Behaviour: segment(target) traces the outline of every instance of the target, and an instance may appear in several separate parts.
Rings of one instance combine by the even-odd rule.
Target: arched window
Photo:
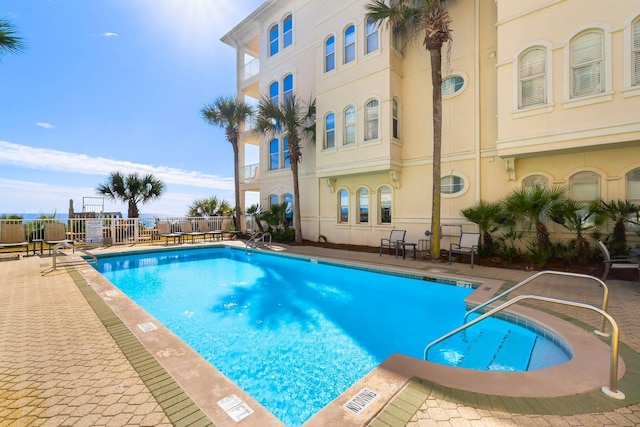
[[[358,219],[358,223],[369,223],[369,192],[366,188],[362,188],[357,191],[357,203]]]
[[[355,106],[348,106],[344,112],[344,145],[355,144],[356,140],[356,110]]]
[[[291,194],[287,193],[283,195],[283,202],[285,205],[285,219],[291,226],[293,219],[293,212],[294,206],[293,201],[293,197]]]
[[[279,204],[279,197],[276,195],[270,195],[269,198],[269,208],[270,208]]]
[[[383,186],[378,190],[379,210],[380,215],[379,218],[379,223],[384,224],[390,224],[392,221],[392,192],[391,188],[387,186]]]
[[[280,158],[279,143],[278,139],[272,139],[269,143],[269,170],[275,170],[279,169],[279,160]]]
[[[292,98],[293,94],[293,74],[289,74],[284,77],[283,82],[283,102],[286,102]]]
[[[399,106],[397,98],[393,98],[392,107],[392,137],[396,139],[399,139]]]
[[[355,27],[354,25],[350,25],[345,29],[344,34],[344,63],[346,64],[355,60],[356,50]]]
[[[325,46],[325,72],[334,70],[335,66],[335,36],[331,36],[325,40]]]
[[[524,108],[535,105],[544,104],[547,102],[546,88],[547,86],[546,80],[547,76],[546,63],[546,49],[539,47],[535,47],[524,52],[519,59],[519,108]]]
[[[379,27],[378,23],[371,18],[367,18],[366,23],[366,42],[365,53],[368,54],[377,50],[378,50],[379,46],[378,27]]]
[[[338,192],[339,208],[339,221],[337,222],[344,223],[349,223],[349,195],[347,190],[342,190]]]
[[[626,174],[626,200],[630,201],[636,204],[640,204],[640,167],[631,171]]]
[[[292,43],[293,37],[293,33],[292,16],[290,13],[283,21],[283,49],[291,45]]]
[[[335,147],[335,117],[334,113],[328,113],[325,117],[325,135],[324,148],[326,149]]]
[[[604,92],[605,87],[604,80],[604,37],[602,31],[594,30],[590,30],[577,35],[571,42],[570,58],[571,76],[571,97],[577,97]]]
[[[569,180],[570,186],[570,194],[572,198],[578,201],[587,202],[598,199],[599,197],[599,175],[592,172],[580,172],[573,175]]]
[[[374,99],[367,102],[365,110],[365,140],[371,140],[378,139],[379,135],[379,102]]]
[[[289,168],[291,167],[291,163],[290,154],[288,146],[288,138],[285,136],[283,139],[283,156],[284,160],[283,164],[283,168]]]
[[[450,195],[454,194],[459,193],[464,190],[465,182],[463,178],[457,175],[449,175],[441,177],[441,193],[444,194]]]
[[[278,53],[279,47],[279,40],[278,42],[279,34],[279,29],[277,23],[270,28],[269,33],[269,56],[272,56]]]
[[[640,85],[640,18],[635,21],[633,25],[632,38],[632,59],[631,61],[633,69],[632,72],[632,85],[636,86]]]
[[[522,181],[523,189],[538,187],[546,188],[548,185],[548,180],[545,176],[539,175],[532,175],[527,177]]]
[[[276,82],[271,83],[269,87],[269,95],[270,99],[274,105],[278,105],[279,103],[279,84],[276,80]]]
[[[464,77],[457,75],[452,75],[444,78],[441,84],[442,96],[446,98],[454,95],[462,89],[464,85]]]

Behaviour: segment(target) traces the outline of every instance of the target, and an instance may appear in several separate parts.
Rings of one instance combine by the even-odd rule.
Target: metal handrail
[[[609,291],[607,285],[602,280],[593,276],[577,273],[553,271],[548,270],[539,272],[520,282],[501,294],[479,305],[470,310],[465,313],[463,322],[466,323],[469,315],[487,306],[511,293],[513,291],[519,288],[545,274],[551,274],[590,279],[596,281],[604,288],[604,293],[603,297],[602,310],[606,312],[608,307]],[[605,332],[605,317],[601,317],[600,330],[595,330],[594,333],[603,336],[609,336]]]
[[[581,308],[585,308],[597,312],[607,319],[611,325],[612,330],[611,337],[611,351],[609,387],[601,387],[603,393],[610,397],[621,400],[625,398],[625,394],[617,389],[618,356],[619,334],[617,323],[606,311],[591,305],[571,301],[536,295],[520,295],[485,313],[480,316],[433,341],[426,346],[424,352],[424,360],[427,360],[427,355],[430,348],[434,345],[489,317],[498,312],[524,299],[530,299],[561,304]]]
[[[60,242],[55,245],[53,249],[53,265],[52,267],[55,271],[57,267],[57,252],[60,247],[68,247],[73,248],[74,251],[78,251],[83,253],[91,257],[96,264],[98,263],[97,257],[93,254],[82,248],[76,246],[68,242]]]

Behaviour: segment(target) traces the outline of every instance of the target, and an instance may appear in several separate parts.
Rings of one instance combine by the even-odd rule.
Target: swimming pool
[[[289,426],[298,426],[392,354],[400,353],[421,359],[425,344],[460,325],[465,309],[464,300],[474,289],[342,267],[266,254],[248,255],[245,251],[228,248],[204,248],[100,257],[98,269],[103,275]],[[492,320],[480,331],[492,331],[504,329],[504,322]],[[457,351],[449,347],[434,353],[453,360]],[[507,323],[509,333],[526,336],[531,332]],[[481,341],[474,339],[472,349],[482,349]],[[501,360],[502,370],[510,370],[506,362]]]

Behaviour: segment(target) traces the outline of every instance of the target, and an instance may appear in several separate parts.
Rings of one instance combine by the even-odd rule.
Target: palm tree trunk
[[[235,227],[237,231],[242,231],[241,222],[240,188],[239,167],[239,153],[238,144],[237,140],[232,142],[233,151],[234,157],[234,172],[235,194]]]
[[[441,157],[442,123],[442,100],[441,85],[442,81],[441,68],[441,46],[437,49],[430,49],[433,111],[433,174],[432,197],[431,247],[431,259],[437,262],[440,258],[440,241],[441,237],[440,233],[441,207]]]
[[[301,223],[300,204],[300,196],[298,174],[298,164],[297,160],[292,159],[291,163],[291,167],[293,178],[294,198],[293,221],[295,236],[295,243],[302,243]]]

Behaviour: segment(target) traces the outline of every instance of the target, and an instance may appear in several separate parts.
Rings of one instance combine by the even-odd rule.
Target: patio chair
[[[72,240],[67,238],[66,230],[64,224],[59,222],[54,223],[46,223],[44,226],[44,243],[47,243],[49,246],[49,254],[51,254],[52,247],[60,243],[67,243],[72,244],[75,242]]]
[[[228,218],[224,218],[222,221],[221,228],[222,233],[223,231],[223,239],[225,235],[228,239],[235,239],[240,232],[235,230],[231,230],[232,222],[232,220]]]
[[[605,244],[601,240],[597,240],[597,245],[603,255],[605,264],[605,270],[603,275],[602,280],[606,280],[607,277],[611,269],[640,269],[640,265],[638,263],[634,263],[630,257],[618,256],[612,257],[609,252]]]
[[[211,236],[213,241],[214,240],[219,237],[221,241],[223,237],[223,232],[220,230],[211,230],[209,226],[209,222],[206,220],[199,220],[195,223],[197,224],[198,231],[204,233],[206,239],[206,236]]]
[[[182,236],[191,236],[192,244],[195,243],[195,237],[201,237],[205,238],[205,233],[201,231],[194,231],[192,227],[191,222],[187,220],[186,220],[179,222],[180,230]]]
[[[448,260],[448,264],[451,265],[451,260],[452,254],[457,254],[461,256],[459,258],[461,262],[464,255],[470,255],[470,260],[471,268],[475,267],[474,266],[474,255],[478,253],[479,242],[481,234],[479,233],[465,232],[461,232],[459,242],[457,243],[451,243],[450,246]]]
[[[29,243],[27,239],[26,226],[25,224],[18,224],[0,223],[0,247],[20,247],[24,246],[28,256],[28,249]]]
[[[379,252],[381,257],[384,248],[389,248],[389,253],[391,256],[391,249],[394,249],[397,256],[399,246],[403,246],[406,234],[406,230],[391,230],[389,238],[382,238],[380,244],[380,248]]]
[[[173,238],[174,243],[175,245],[177,239],[179,243],[182,243],[182,233],[176,232],[171,232],[171,226],[169,221],[157,221],[156,225],[158,232],[158,237],[165,237],[165,246],[168,246],[169,238]]]

